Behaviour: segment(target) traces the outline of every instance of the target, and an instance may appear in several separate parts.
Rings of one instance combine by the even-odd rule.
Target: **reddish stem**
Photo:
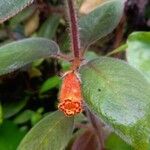
[[[103,131],[102,124],[98,118],[86,107],[85,108],[85,112],[86,110],[87,117],[91,123],[94,129],[96,134],[97,134],[99,142],[100,146],[99,144],[100,150],[105,150],[104,146],[104,142]]]
[[[78,21],[75,8],[74,4],[74,0],[67,0],[68,12],[69,21],[70,25],[71,38],[71,42],[72,50],[74,54],[74,57],[78,59],[80,59],[80,41],[79,34],[78,25]]]

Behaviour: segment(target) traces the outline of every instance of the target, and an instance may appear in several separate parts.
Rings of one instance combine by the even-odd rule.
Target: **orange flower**
[[[60,102],[58,106],[59,110],[63,111],[64,112],[66,116],[72,116],[77,114],[83,111],[82,106],[82,99],[83,101],[81,90],[81,85],[78,75],[74,71],[70,71],[65,74],[63,79],[61,88],[60,92],[59,97]]]

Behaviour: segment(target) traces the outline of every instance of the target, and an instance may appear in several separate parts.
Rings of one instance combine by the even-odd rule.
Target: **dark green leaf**
[[[42,119],[42,112],[45,110],[43,108],[39,108],[37,111],[32,114],[31,118],[31,122],[32,126],[33,126]]]
[[[28,121],[31,121],[31,124],[34,125],[40,120],[41,120],[42,116],[42,112],[44,111],[43,108],[39,108],[37,111],[27,110],[26,110],[21,113],[14,119],[14,123],[18,124],[22,124]]]
[[[126,143],[114,133],[113,133],[111,134],[110,134],[105,143],[105,148],[108,150],[135,150],[133,148]]]
[[[68,34],[64,33],[60,36],[60,42],[59,40],[60,44],[59,42],[60,49],[64,52],[69,52],[70,46],[70,38]]]
[[[105,2],[92,11],[87,15],[80,18],[79,23],[81,39],[81,44],[84,49],[97,40],[105,36],[109,33],[112,32],[119,22],[121,18],[124,6],[124,0],[110,0]]]
[[[52,77],[46,80],[43,84],[40,90],[40,92],[41,94],[48,91],[49,90],[56,87],[60,84],[60,80],[61,81],[59,77],[55,76],[53,77]]]
[[[28,71],[28,75],[29,73],[30,78],[33,78],[42,76],[42,74],[40,70],[34,67],[30,68]]]
[[[11,117],[16,114],[26,105],[28,98],[26,98],[22,100],[15,102],[17,101],[13,102],[10,102],[3,105],[3,114],[4,118],[8,118]]]
[[[4,22],[6,20],[15,15],[22,10],[27,6],[31,4],[33,1],[34,0],[18,0],[20,1],[16,0],[0,0],[0,11],[1,9],[0,14],[0,23]]]
[[[3,121],[3,112],[1,102],[0,105],[0,125]]]
[[[61,66],[63,71],[68,71],[69,70],[71,65],[70,62],[66,61],[61,61]]]
[[[147,150],[148,145],[149,141],[150,129],[150,122],[149,124],[150,116],[150,86],[142,74],[138,71],[130,66],[126,63],[120,60],[104,57],[100,58],[92,61],[81,67],[81,76],[83,88],[83,92],[84,98],[91,109],[107,124],[114,129],[115,133],[116,133],[123,139],[128,143],[132,145],[137,150]]]
[[[71,138],[73,127],[73,118],[71,118],[65,117],[63,113],[59,112],[56,112],[49,115],[48,115],[33,127],[25,137],[21,143],[18,148],[18,150],[63,150],[69,141],[70,137]]]
[[[4,122],[0,127],[0,150],[16,150],[17,147],[20,141],[23,137],[25,135],[25,131],[20,131],[17,126],[10,121],[4,121]]]
[[[106,56],[110,56],[116,54],[117,53],[124,52],[128,46],[126,45],[128,44],[124,44],[119,47],[108,53]]]
[[[13,42],[4,46],[0,47],[0,75],[2,75],[13,71],[20,68],[33,61],[40,58],[44,58],[49,57],[58,53],[59,49],[59,48],[55,42],[42,38],[29,38],[27,39],[22,40],[15,42]]]
[[[55,14],[55,15],[50,16],[43,24],[40,29],[38,35],[41,37],[49,38],[49,39],[53,38],[54,34],[55,35],[57,28],[59,24],[60,16]]]
[[[85,55],[86,60],[89,61],[99,57],[95,52],[91,51],[87,51]]]
[[[14,123],[19,124],[25,123],[26,122],[30,120],[34,112],[35,111],[28,110],[26,110],[24,111],[20,114],[14,119]]]
[[[43,63],[44,59],[42,58],[37,60],[36,60],[32,63],[32,67],[37,67],[41,65]]]
[[[33,16],[34,11],[35,13],[36,7],[30,7],[25,9],[19,13],[14,17],[11,19],[9,25],[10,23],[10,27],[12,27],[12,28],[16,26],[20,23],[27,20],[32,14]]]
[[[127,59],[130,64],[142,72],[148,80],[150,83],[150,32],[136,32],[132,34],[131,34],[128,39],[127,44],[128,44],[127,53]]]

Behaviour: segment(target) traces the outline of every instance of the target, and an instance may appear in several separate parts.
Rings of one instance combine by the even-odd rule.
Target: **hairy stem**
[[[74,54],[74,57],[78,59],[80,59],[80,41],[79,34],[78,25],[78,21],[76,12],[74,4],[74,0],[67,0],[68,12],[69,21],[71,36],[71,44],[72,50]]]
[[[102,124],[98,118],[86,107],[85,109],[88,120],[90,121],[94,129],[96,134],[97,134],[100,145],[99,144],[100,150],[105,150],[104,145],[104,140],[103,133]]]

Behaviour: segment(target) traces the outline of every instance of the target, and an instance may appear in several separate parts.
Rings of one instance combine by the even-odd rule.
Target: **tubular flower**
[[[64,77],[62,82],[61,91],[60,89],[59,99],[60,103],[58,105],[59,110],[63,111],[64,112],[66,116],[73,116],[83,111],[82,107],[82,103],[83,99],[81,91],[81,84],[78,76],[77,73],[76,73],[72,71],[68,72],[67,72]]]

